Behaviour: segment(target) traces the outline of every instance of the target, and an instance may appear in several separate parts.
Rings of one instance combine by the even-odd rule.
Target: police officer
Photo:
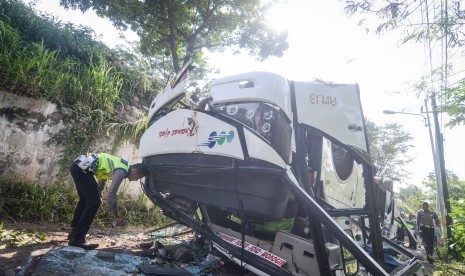
[[[417,214],[417,226],[420,231],[421,236],[425,244],[425,248],[427,256],[427,261],[432,262],[433,261],[434,239],[434,231],[435,225],[440,226],[438,217],[436,213],[429,210],[429,206],[428,202],[423,202],[422,206],[423,210],[419,210]]]
[[[80,247],[86,249],[94,249],[98,247],[98,244],[88,244],[85,240],[86,235],[101,203],[101,195],[107,180],[112,179],[107,200],[110,213],[114,219],[113,226],[123,226],[125,222],[124,218],[118,214],[117,205],[117,192],[122,181],[127,178],[131,181],[137,180],[143,177],[147,174],[147,167],[142,164],[138,164],[130,165],[125,159],[105,153],[87,153],[89,154],[79,156],[70,167],[70,171],[76,187],[79,198],[74,214],[71,225],[72,229],[68,237],[69,241],[69,245]]]

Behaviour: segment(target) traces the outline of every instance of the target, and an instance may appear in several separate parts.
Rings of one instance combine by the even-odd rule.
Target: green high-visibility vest
[[[415,228],[415,223],[411,221],[407,221],[406,224],[407,228],[410,230],[414,230]]]
[[[119,157],[115,156],[105,153],[98,153],[98,165],[96,170],[94,173],[97,179],[100,180],[105,181],[112,178],[115,169],[123,169],[128,175],[130,165],[127,161]]]

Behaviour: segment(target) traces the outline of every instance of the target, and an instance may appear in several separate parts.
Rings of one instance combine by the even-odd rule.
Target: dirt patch
[[[0,275],[10,275],[21,274],[26,275],[30,274],[30,270],[35,264],[30,262],[37,262],[41,256],[50,250],[56,249],[68,245],[67,237],[70,229],[66,224],[32,223],[4,223],[4,229],[22,231],[35,232],[35,231],[46,234],[46,239],[42,242],[31,245],[12,248],[8,248],[0,250]],[[92,227],[86,240],[87,242],[100,244],[98,250],[103,249],[117,253],[122,253],[148,257],[154,254],[154,249],[143,248],[150,239],[146,233],[155,228],[148,228],[146,229],[139,227],[128,226],[123,228],[98,228]]]

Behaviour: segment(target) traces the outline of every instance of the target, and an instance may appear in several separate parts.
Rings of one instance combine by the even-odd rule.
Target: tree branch
[[[176,73],[180,72],[179,59],[177,52],[175,34],[175,29],[174,16],[173,9],[172,0],[167,0],[168,20],[169,20],[170,40],[170,48],[172,53],[173,63],[173,67]]]

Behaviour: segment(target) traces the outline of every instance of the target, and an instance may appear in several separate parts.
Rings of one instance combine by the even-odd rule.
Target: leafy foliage
[[[449,188],[449,192],[450,198],[456,201],[463,199],[465,199],[465,181],[459,179],[459,178],[456,174],[451,171],[447,170],[446,172],[447,176],[447,183]],[[427,187],[432,191],[436,191],[436,183],[435,174],[433,170],[427,177],[423,182],[422,184]]]
[[[42,233],[38,232],[28,232],[11,230],[7,230],[3,228],[3,222],[0,226],[0,249],[15,247],[26,246],[32,244],[38,243],[46,239],[46,235]]]
[[[368,120],[367,119],[366,123],[370,152],[372,158],[378,170],[377,173],[378,176],[390,178],[394,181],[400,181],[406,178],[408,174],[404,169],[405,165],[412,161],[412,158],[407,156],[408,150],[414,146],[410,144],[412,138],[409,133],[405,132],[400,125],[395,123],[387,124],[384,126],[378,126],[374,123]]]
[[[449,251],[453,256],[455,260],[460,261],[465,260],[465,202],[463,198],[460,200],[451,200],[451,205],[452,211],[450,215],[453,220],[451,232],[452,234],[451,240],[449,242],[451,251]]]
[[[359,0],[355,1],[346,1],[345,10],[347,14],[352,15],[359,14],[361,17],[360,25],[364,25],[370,28],[366,22],[374,22],[367,20],[371,15],[377,16],[378,21],[377,25],[374,29],[376,33],[381,33],[399,28],[403,29],[406,34],[403,42],[412,41],[418,41],[422,42],[430,40],[440,40],[447,34],[449,38],[449,47],[461,47],[465,45],[465,34],[462,29],[465,19],[462,15],[465,11],[458,0],[436,1],[421,1],[409,0],[401,2],[397,2],[382,0]],[[448,14],[446,18],[446,6]]]
[[[434,275],[441,276],[458,276],[465,275],[465,265],[461,262],[451,261],[453,262],[443,262],[435,263],[435,268]]]
[[[34,9],[17,0],[5,0],[0,2],[0,20],[15,28],[21,35],[23,40],[27,43],[43,43],[45,48],[47,48],[51,51],[58,51],[64,57],[72,57],[82,61],[85,63],[94,52],[104,53],[105,58],[115,58],[106,45],[98,41],[94,31],[88,27],[82,26],[78,26],[68,23],[64,24],[48,14],[38,14]]]
[[[0,181],[0,219],[4,219],[14,221],[47,221],[54,222],[70,220],[70,214],[72,214],[76,196],[74,189],[61,183],[55,183],[43,188],[39,185],[35,183],[24,183],[16,178],[7,179],[3,178]]]
[[[456,174],[451,171],[447,171],[447,179],[449,186],[449,190],[451,207],[451,211],[450,215],[453,221],[451,227],[452,238],[449,242],[450,247],[440,249],[445,260],[448,261],[451,259],[462,263],[465,258],[465,206],[464,202],[465,194],[465,181],[459,179]],[[416,186],[401,188],[398,196],[402,201],[404,205],[415,210],[421,206],[421,202],[426,200],[432,202],[435,202],[437,189],[435,179],[434,172],[431,172],[422,183],[423,190]],[[452,274],[440,274],[443,275],[462,275],[460,274],[453,274],[458,271],[463,270],[463,267],[452,266],[449,264],[440,263],[436,271],[446,270],[451,272]],[[434,203],[429,208],[434,210],[436,208]]]
[[[430,44],[434,44],[440,42],[445,44],[446,50],[456,48],[458,53],[465,45],[465,33],[462,28],[465,23],[465,10],[460,1],[456,0],[434,1],[420,1],[410,0],[397,2],[382,0],[358,0],[354,1],[346,1],[345,9],[347,14],[352,16],[356,15],[360,16],[360,25],[366,27],[367,31],[370,31],[371,23],[376,22],[375,32],[379,34],[396,29],[401,29],[405,35],[401,43],[412,42],[421,42]],[[441,105],[441,110],[447,112],[452,119],[446,124],[451,127],[465,124],[465,108],[464,104],[465,94],[465,78],[459,80],[446,89],[441,89],[437,95],[445,98],[444,104]],[[422,84],[417,86],[420,92],[425,92],[425,79],[429,81],[434,79],[441,82],[441,88],[444,83],[444,79],[461,72],[454,72],[452,64],[443,64],[440,68],[432,69],[431,75],[422,80]],[[373,16],[376,20],[371,20]]]
[[[15,178],[0,178],[0,221],[6,220],[16,222],[22,222],[26,221],[31,222],[67,222],[71,221],[78,198],[74,186],[67,185],[63,183],[55,183],[42,187],[35,183],[25,183]],[[141,193],[135,198],[128,193],[124,188],[118,194],[118,199],[119,209],[124,211],[129,222],[133,225],[153,226],[166,224],[171,221],[163,215],[160,209],[147,199],[145,195]],[[108,211],[105,199],[94,220],[94,224],[99,225],[110,225],[112,221],[112,217]],[[106,198],[106,190],[103,198]]]
[[[148,123],[148,120],[146,116],[141,116],[141,119],[133,122],[126,122],[128,121],[110,123],[107,129],[107,133],[108,135],[111,131],[115,137],[115,141],[114,145],[118,145],[120,140],[131,138],[135,140],[139,140],[146,128]],[[112,148],[115,150],[117,148]]]
[[[133,49],[119,48],[115,50],[119,58],[119,64],[114,66],[121,69],[123,81],[121,100],[124,103],[131,103],[136,97],[142,106],[144,105],[149,106],[154,97],[164,88],[171,78],[169,67],[170,62],[166,57],[162,57],[162,62],[152,57],[144,57],[139,51],[135,45]]]
[[[106,133],[108,126],[116,124],[127,125],[136,125],[143,128],[143,124],[121,120],[121,106],[134,104],[140,108],[148,104],[156,94],[165,84],[153,75],[152,69],[140,54],[126,52],[121,49],[114,51],[95,41],[89,30],[83,31],[73,25],[64,25],[45,15],[38,16],[33,9],[16,0],[0,1],[0,87],[10,92],[30,97],[41,98],[55,103],[65,111],[67,128],[61,135],[65,148],[62,163],[67,165],[78,154],[88,151],[90,142],[97,133]],[[126,131],[118,134],[119,139],[135,136],[129,131],[137,129],[125,128]],[[15,12],[21,12],[24,16],[19,17]]]
[[[447,124],[448,126],[453,127],[459,125],[465,125],[465,81],[462,80],[456,87],[447,89],[444,93],[444,95],[447,100],[445,104],[441,108],[441,110],[445,111],[451,116],[451,120]]]
[[[465,260],[465,209],[464,205],[465,193],[465,181],[460,180],[456,174],[450,171],[447,171],[447,181],[449,188],[449,195],[451,206],[451,213],[449,214],[452,219],[451,231],[452,235],[451,239],[449,243],[448,257],[452,257],[455,261],[461,261]],[[434,174],[434,172],[431,172],[423,183],[428,188],[428,192],[430,195],[430,200],[435,200],[436,184]],[[453,268],[450,268],[453,272]]]
[[[422,202],[426,200],[430,201],[434,198],[432,192],[428,192],[421,189],[418,186],[412,185],[407,187],[400,187],[397,196],[401,202],[400,206],[402,207],[402,211],[409,214],[416,214],[419,209],[421,208]],[[431,208],[433,209],[436,207],[432,203]]]
[[[202,49],[207,49],[211,51],[221,51],[227,46],[239,51],[243,49],[263,60],[269,56],[281,56],[288,47],[286,33],[277,34],[266,28],[265,15],[270,5],[262,5],[260,0],[241,0],[175,1],[171,0],[163,1],[114,0],[110,1],[100,0],[90,1],[68,0],[60,0],[60,4],[66,8],[79,9],[83,11],[94,8],[98,15],[108,17],[115,26],[124,29],[131,28],[141,37],[141,49],[145,55],[154,57],[171,56],[173,70],[178,73],[181,67],[190,60],[199,61],[203,60]]]
[[[139,193],[137,197],[135,198],[128,193],[123,191],[118,194],[118,204],[120,205],[119,210],[123,213],[125,217],[131,224],[149,226],[157,226],[167,225],[173,221],[164,215],[160,208],[156,207],[148,198],[144,193]],[[100,216],[105,214],[105,219],[101,217],[100,221],[112,222],[112,218],[108,212],[100,212]],[[107,209],[104,202],[103,208]]]
[[[272,55],[280,55],[287,47],[286,37],[277,37],[264,27],[264,17],[267,7],[260,5],[258,1],[208,1],[197,3],[190,1],[169,1],[165,2],[149,1],[96,1],[92,2],[86,1],[61,1],[65,7],[77,7],[83,10],[94,8],[101,15],[110,16],[115,24],[122,28],[132,27],[142,38],[140,51],[129,51],[124,49],[112,50],[98,41],[91,29],[71,24],[64,24],[47,14],[37,14],[33,6],[27,6],[19,0],[8,0],[0,2],[0,87],[14,93],[48,100],[70,109],[68,126],[63,136],[66,147],[63,162],[68,163],[77,154],[89,150],[88,145],[97,132],[105,132],[109,127],[119,129],[117,140],[134,136],[131,131],[139,132],[145,127],[143,117],[139,122],[121,121],[118,114],[125,105],[134,104],[140,108],[147,107],[157,92],[161,90],[179,66],[191,58],[197,59],[202,68],[207,66],[202,57],[202,49],[220,50],[227,46],[235,46],[248,49],[262,58]],[[183,54],[183,62],[172,62]]]

